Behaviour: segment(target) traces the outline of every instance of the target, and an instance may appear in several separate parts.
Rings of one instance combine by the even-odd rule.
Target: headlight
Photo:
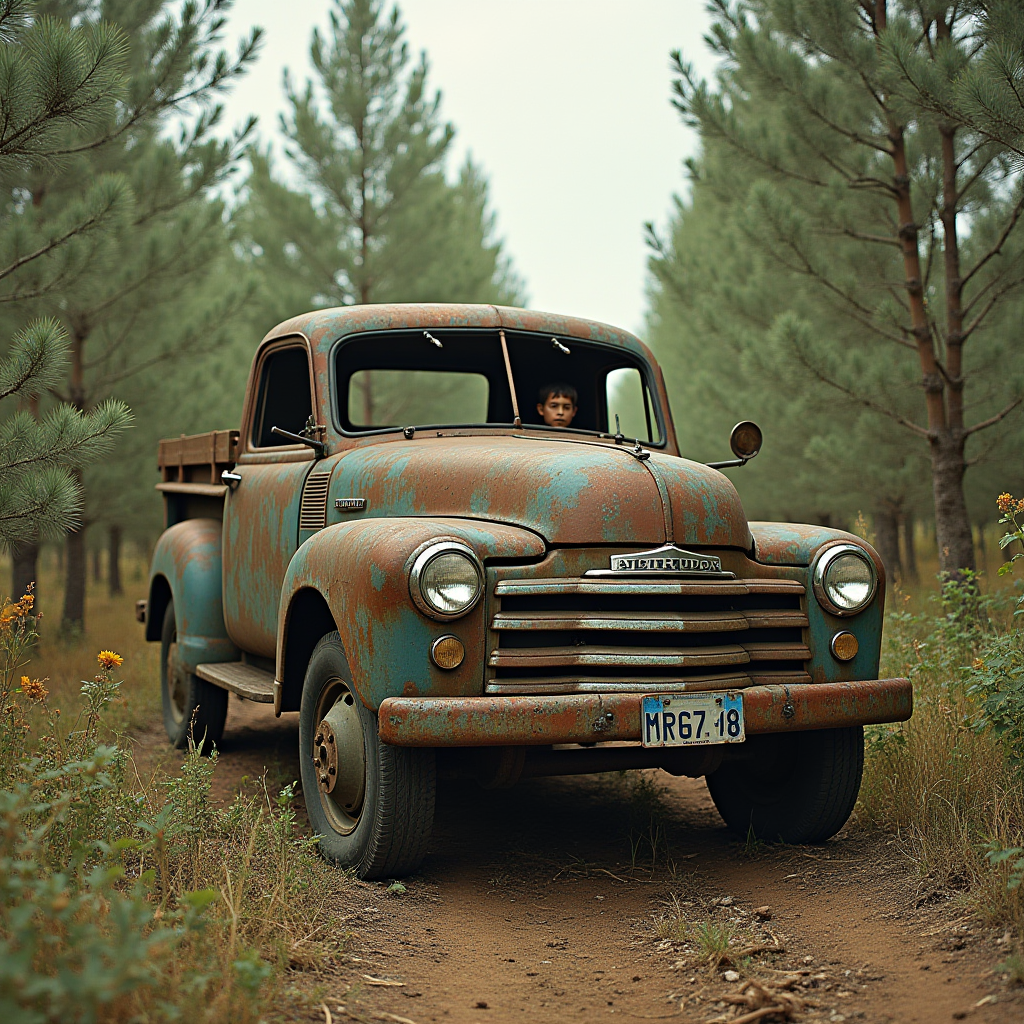
[[[415,603],[428,615],[448,619],[465,614],[475,605],[481,596],[483,575],[479,560],[470,548],[456,542],[441,542],[428,547],[417,556],[413,564],[410,577],[410,593]]]
[[[813,572],[813,589],[820,604],[831,613],[841,616],[853,615],[865,608],[874,597],[877,587],[877,576],[874,564],[866,551],[856,545],[844,544],[826,549],[818,559]]]

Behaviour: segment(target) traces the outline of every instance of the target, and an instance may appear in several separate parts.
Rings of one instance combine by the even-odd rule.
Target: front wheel
[[[422,862],[433,823],[435,791],[434,750],[391,746],[379,741],[376,715],[364,706],[355,691],[339,634],[335,631],[321,639],[311,656],[304,682],[299,718],[300,770],[307,811],[323,856],[338,866],[350,867],[363,879],[394,877],[413,873]]]
[[[179,657],[173,599],[168,604],[162,625],[161,640],[161,690],[163,717],[166,732],[174,748],[185,749],[191,737],[205,755],[221,740],[227,715],[228,692],[190,673],[182,664]]]
[[[725,763],[706,778],[709,793],[726,824],[738,836],[797,844],[821,843],[835,835],[847,821],[854,808],[860,788],[864,756],[863,727],[858,727],[756,736],[747,741],[752,746],[744,759]]]

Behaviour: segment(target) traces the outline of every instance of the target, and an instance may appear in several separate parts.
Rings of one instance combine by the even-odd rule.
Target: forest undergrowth
[[[914,714],[908,723],[868,727],[865,773],[858,810],[861,820],[892,832],[921,875],[921,900],[955,899],[967,910],[1009,930],[1017,950],[1008,958],[1008,969],[1024,976],[1024,706],[1024,579],[1013,579],[1011,562],[999,572],[1010,586],[995,586],[985,579],[942,580],[931,594],[913,596],[895,589],[886,619],[881,674],[910,677],[914,687]],[[1007,529],[1007,554],[1020,543],[1024,503],[1003,495],[999,503]]]
[[[132,760],[130,735],[159,722],[158,653],[132,618],[134,591],[143,589],[144,566],[126,566],[130,595],[111,598],[92,586],[90,631],[73,642],[59,639],[56,621],[38,622],[34,600],[6,606],[0,636],[2,739],[0,746],[0,1019],[16,1024],[50,1021],[254,1021],[307,1002],[316,986],[292,984],[298,970],[308,981],[342,951],[345,940],[330,909],[355,886],[351,877],[323,864],[297,826],[289,787],[276,791],[265,779],[223,808],[210,799],[210,786],[218,761],[185,751],[180,769],[148,779]],[[915,714],[909,723],[869,728],[865,777],[857,816],[861,824],[891,832],[919,871],[921,900],[951,899],[1016,936],[1006,967],[1024,969],[1024,659],[1019,611],[1024,579],[990,577],[890,593],[884,640],[882,674],[910,676],[915,688]],[[56,566],[42,577],[47,609],[58,605]],[[656,859],[658,842],[645,833],[636,843]]]
[[[214,1024],[255,1021],[309,998],[288,983],[295,971],[315,971],[342,951],[347,937],[336,928],[337,899],[353,888],[353,878],[324,864],[297,826],[291,786],[273,792],[264,780],[222,808],[209,798],[217,760],[188,749],[178,770],[146,780],[137,768],[124,729],[151,708],[151,695],[126,690],[124,657],[113,650],[87,653],[85,638],[74,644],[47,641],[44,658],[32,660],[39,624],[32,593],[0,611],[0,1018],[7,1024],[34,1024],[51,1021],[158,1022],[184,1020]],[[67,677],[85,661],[91,661],[91,676],[72,690]],[[124,614],[114,635],[125,640],[142,631]]]

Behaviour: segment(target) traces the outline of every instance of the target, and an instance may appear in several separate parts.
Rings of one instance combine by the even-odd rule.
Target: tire
[[[352,870],[362,879],[396,878],[413,872],[422,864],[433,823],[435,798],[435,758],[433,749],[397,747],[380,742],[376,715],[363,705],[353,687],[347,659],[337,631],[322,638],[312,653],[305,676],[299,717],[300,771],[307,812],[325,860]]]
[[[863,727],[856,727],[751,737],[750,757],[726,763],[705,779],[713,801],[726,824],[735,834],[768,842],[780,841],[793,844],[820,844],[835,835],[846,823],[854,807],[860,789],[864,757]]]
[[[161,632],[161,693],[164,727],[174,748],[186,749],[192,737],[203,754],[208,755],[221,740],[227,715],[228,692],[188,672],[178,663],[176,622],[173,599],[166,609]]]

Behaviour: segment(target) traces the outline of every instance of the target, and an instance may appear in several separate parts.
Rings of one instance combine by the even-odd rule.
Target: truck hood
[[[751,548],[751,537],[739,497],[731,482],[721,473],[685,459],[653,453],[645,462],[634,457],[625,446],[514,435],[429,438],[366,445],[339,455],[332,472],[327,509],[329,523],[393,516],[449,516],[490,520],[524,527],[541,535],[549,545],[620,544],[661,544],[671,541],[683,545]],[[336,512],[337,498],[363,498],[367,504],[363,512]]]

